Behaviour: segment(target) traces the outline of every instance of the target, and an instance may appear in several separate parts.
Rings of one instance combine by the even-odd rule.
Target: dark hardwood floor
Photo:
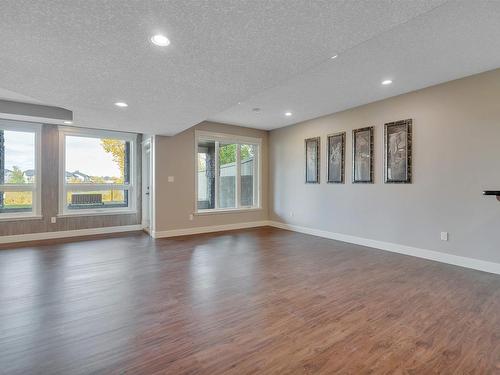
[[[92,373],[132,374],[366,374],[500,374],[500,276],[276,229],[261,228],[156,241],[142,234],[74,242],[53,241],[40,245],[0,251],[0,374],[69,374]]]

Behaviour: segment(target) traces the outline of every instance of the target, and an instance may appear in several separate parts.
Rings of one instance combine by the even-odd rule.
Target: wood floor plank
[[[54,240],[0,251],[0,374],[77,374],[100,373],[125,374],[494,374],[500,374],[500,276],[272,228],[259,228],[213,234],[154,240],[140,233],[78,241]]]

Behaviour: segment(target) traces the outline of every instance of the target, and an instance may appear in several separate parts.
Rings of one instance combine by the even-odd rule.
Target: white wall
[[[374,240],[383,241],[500,263],[500,203],[493,198],[480,195],[484,189],[500,189],[500,69],[493,71],[432,87],[273,131],[269,136],[270,219],[281,222]],[[383,184],[383,135],[384,123],[413,118],[413,185]],[[352,129],[375,125],[375,185],[351,184],[351,133]],[[344,185],[326,184],[326,134],[347,130],[346,167],[346,181]],[[321,136],[321,184],[304,184],[304,138]],[[440,231],[448,231],[450,235],[448,243],[440,240]]]

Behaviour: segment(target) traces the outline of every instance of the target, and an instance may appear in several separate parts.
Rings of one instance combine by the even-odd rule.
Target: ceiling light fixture
[[[337,53],[336,55],[334,55],[330,58],[332,59],[336,59],[338,57]]]
[[[292,116],[292,112],[285,112],[285,116],[289,117]]]
[[[124,102],[116,102],[115,105],[116,106],[124,108],[124,107],[128,107],[128,104]]]
[[[73,121],[66,120],[62,122],[64,123],[62,124],[71,125],[73,124]]]
[[[151,37],[151,42],[156,45],[159,46],[164,47],[169,45],[170,44],[170,40],[165,36],[161,34],[157,34]]]
[[[393,81],[389,79],[382,81],[382,85],[388,85],[392,84]]]

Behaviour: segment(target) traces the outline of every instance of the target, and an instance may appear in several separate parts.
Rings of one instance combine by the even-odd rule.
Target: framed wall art
[[[339,183],[341,184],[345,182],[345,146],[346,132],[341,132],[339,133],[331,134],[327,136],[327,183]]]
[[[374,127],[366,127],[353,130],[353,146],[352,144],[353,151],[352,160],[353,158],[352,179],[353,183],[374,183],[374,168],[373,164],[374,160]]]
[[[305,183],[320,183],[320,137],[316,137],[314,138],[309,138],[305,140],[305,155],[306,159],[305,172]]]
[[[412,183],[412,119],[406,120],[398,121],[385,124],[384,135],[384,175],[385,183]]]

